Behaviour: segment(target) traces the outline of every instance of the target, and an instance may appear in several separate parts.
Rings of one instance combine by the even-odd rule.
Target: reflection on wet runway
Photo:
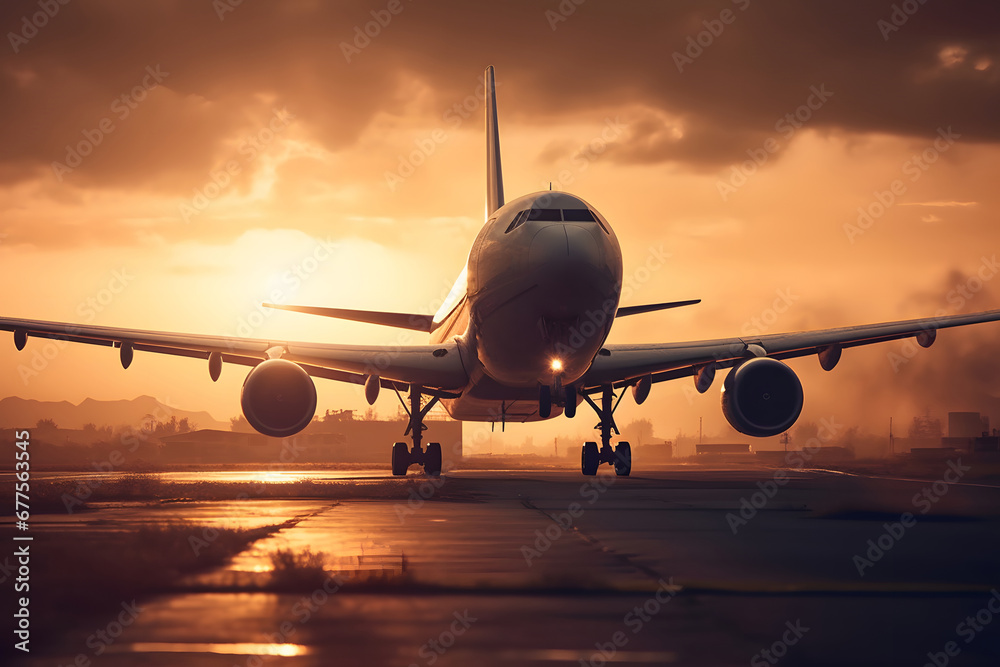
[[[956,622],[984,607],[1000,579],[1000,490],[990,485],[956,485],[859,575],[855,562],[902,512],[914,512],[913,498],[927,482],[835,474],[819,470],[787,471],[788,482],[770,490],[774,469],[748,466],[725,469],[674,467],[623,478],[605,476],[589,479],[565,471],[459,471],[431,481],[415,474],[400,480],[376,471],[291,471],[274,479],[275,485],[292,484],[309,472],[313,497],[194,500],[179,497],[139,503],[97,503],[89,512],[37,515],[34,530],[71,544],[75,535],[98,536],[154,525],[198,527],[183,539],[210,542],[212,530],[236,527],[269,531],[217,566],[177,577],[171,588],[140,599],[141,612],[99,659],[106,665],[187,664],[225,665],[276,664],[450,665],[747,664],[763,648],[779,643],[788,622],[808,629],[794,645],[783,646],[785,664],[914,664],[954,639]],[[962,665],[993,664],[1000,647],[1000,623],[963,647]],[[160,480],[186,490],[192,480],[242,484],[260,478],[251,472],[182,474]],[[85,641],[74,640],[29,664],[69,664],[80,654],[94,658]],[[732,516],[744,517],[734,530]]]

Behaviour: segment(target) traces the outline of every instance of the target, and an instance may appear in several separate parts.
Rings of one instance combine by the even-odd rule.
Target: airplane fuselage
[[[470,381],[460,397],[443,401],[447,410],[456,419],[495,421],[526,421],[538,419],[538,387],[546,385],[557,390],[582,378],[607,338],[617,310],[622,282],[622,258],[619,244],[608,222],[584,200],[562,192],[549,191],[522,196],[497,209],[484,226],[471,249],[465,273],[465,299],[454,289],[455,305],[432,335],[437,342],[458,336]]]

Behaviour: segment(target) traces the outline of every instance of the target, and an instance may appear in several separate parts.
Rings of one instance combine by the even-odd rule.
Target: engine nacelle
[[[262,434],[275,437],[284,437],[296,434],[307,426],[315,414],[317,395],[313,380],[302,367],[290,361],[279,359],[269,359],[254,367],[247,376],[241,391],[241,404],[244,415],[252,427]]]
[[[795,373],[784,362],[768,357],[757,357],[739,364],[726,376],[722,396],[722,407],[724,415],[732,426],[741,433],[756,437],[767,437],[783,433],[795,423],[803,407],[803,392],[801,384]]]

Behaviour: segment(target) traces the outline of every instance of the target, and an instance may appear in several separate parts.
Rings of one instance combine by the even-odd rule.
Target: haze
[[[0,274],[5,286],[1,312],[13,317],[280,339],[385,343],[422,342],[417,334],[257,308],[263,302],[434,313],[458,274],[483,218],[482,71],[490,63],[496,70],[507,197],[554,187],[584,197],[606,215],[622,241],[627,279],[623,305],[701,297],[701,305],[621,320],[612,332],[612,342],[686,340],[846,325],[998,308],[996,274],[1000,108],[1000,8],[986,4],[914,3],[909,14],[890,3],[601,2],[413,3],[191,3],[164,1],[68,3],[32,33],[23,21],[40,11],[36,2],[6,2],[0,13],[6,39],[0,61]],[[905,421],[923,410],[978,410],[999,418],[1000,330],[990,324],[942,332],[930,351],[895,342],[847,352],[834,373],[824,373],[813,358],[792,361],[807,394],[802,422],[829,417],[883,431],[890,415]],[[140,353],[126,372],[111,349],[74,346],[58,350],[35,338],[22,353],[0,345],[4,394],[48,400],[116,399],[144,395],[224,419],[239,413],[239,389],[247,370],[229,365],[213,384],[203,363]],[[685,432],[724,430],[716,388],[701,396],[684,380],[658,385],[641,409],[625,399],[618,423],[649,417],[662,438]],[[366,408],[358,388],[320,381],[320,407]],[[582,413],[575,421],[514,428],[519,438],[590,428],[593,416]],[[394,414],[396,398],[385,392],[376,407]]]

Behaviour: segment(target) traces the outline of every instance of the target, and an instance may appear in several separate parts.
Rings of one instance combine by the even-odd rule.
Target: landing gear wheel
[[[409,452],[406,442],[398,442],[393,445],[391,461],[392,469],[392,474],[396,476],[405,476],[410,463]]]
[[[587,442],[582,446],[581,461],[582,471],[584,475],[595,476],[600,462],[598,448],[596,442]]]
[[[551,417],[552,401],[551,388],[547,385],[539,385],[539,416],[544,419]]]
[[[427,445],[424,462],[424,468],[426,475],[439,476],[442,468],[442,452],[440,443],[436,443],[432,442]]]
[[[565,387],[565,401],[564,412],[567,418],[572,418],[575,416],[577,407],[577,396],[575,387],[571,385]]]
[[[629,443],[623,441],[618,444],[615,450],[614,466],[616,475],[621,476],[629,476],[631,468],[631,449]]]

